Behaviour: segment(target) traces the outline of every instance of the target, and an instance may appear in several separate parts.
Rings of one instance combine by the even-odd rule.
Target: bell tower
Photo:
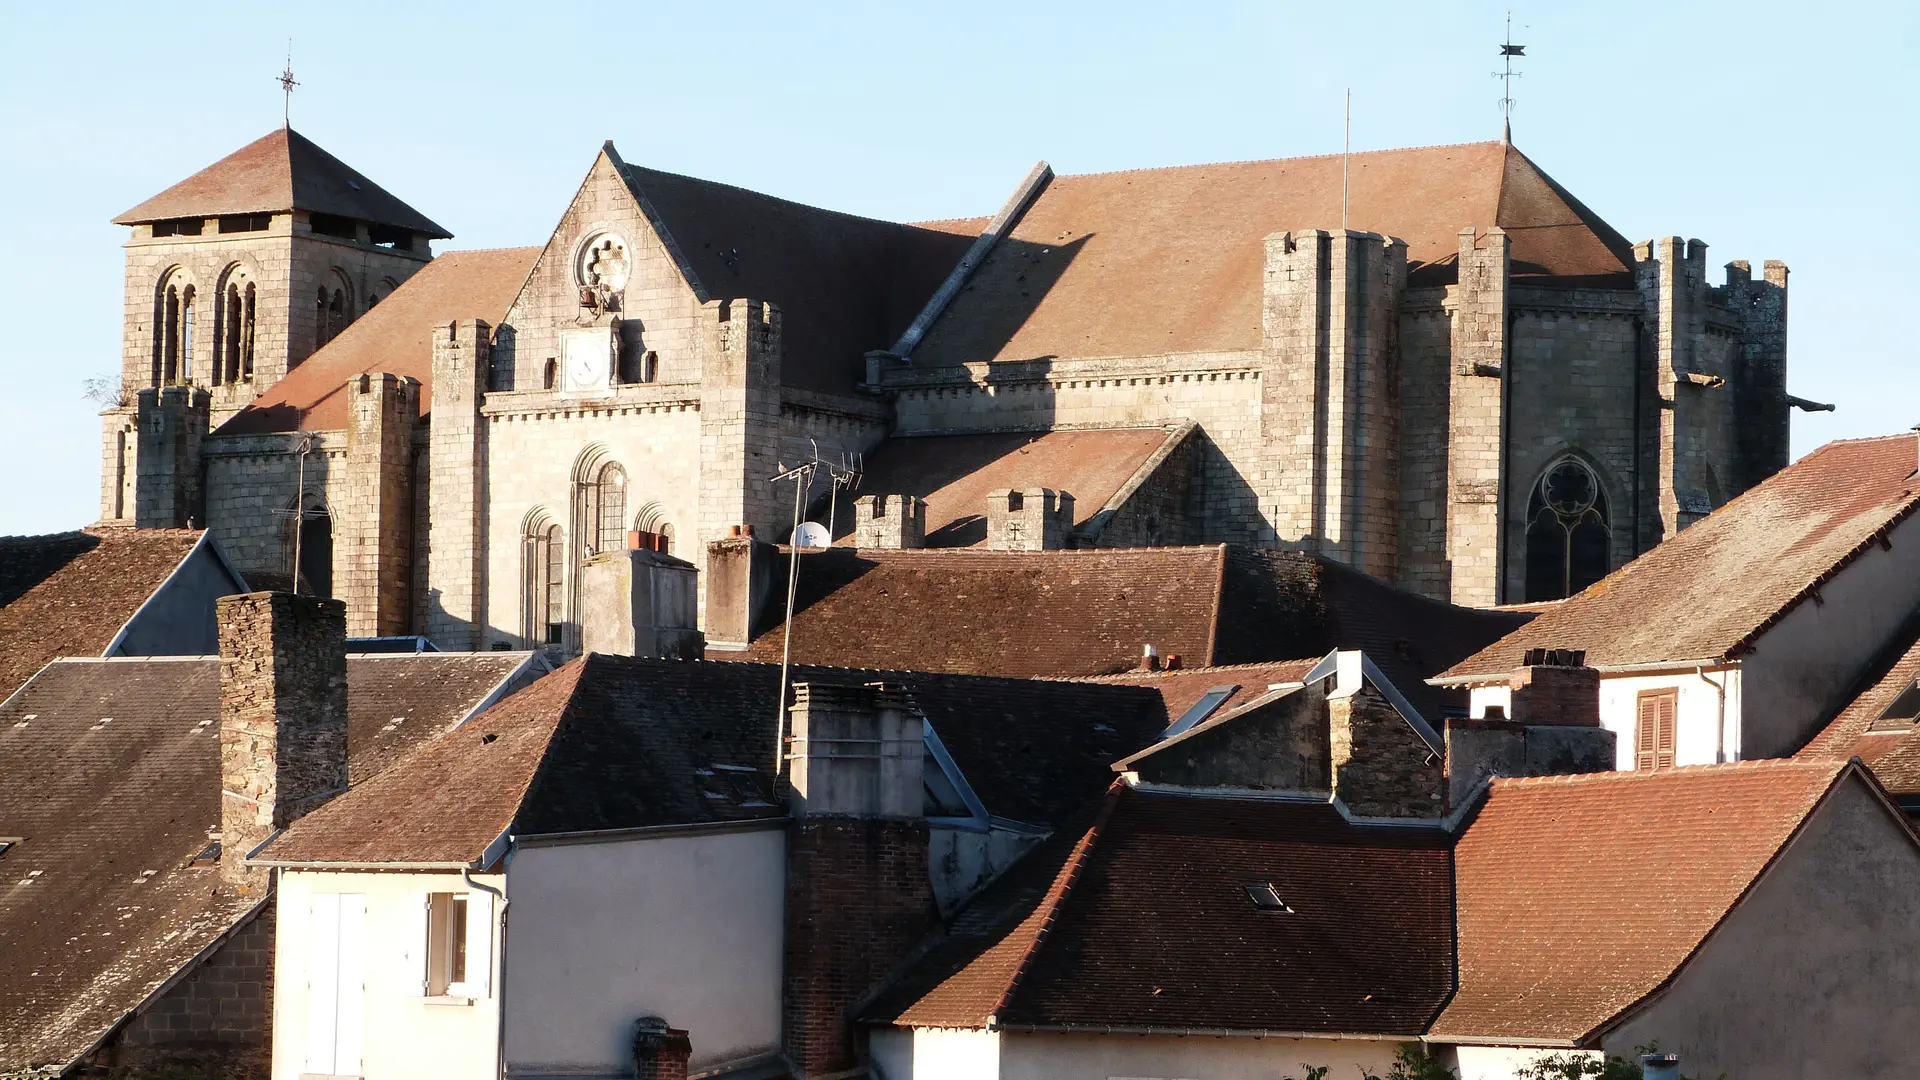
[[[305,361],[432,259],[431,242],[452,234],[295,131],[282,127],[114,218],[128,227],[120,400],[104,412],[102,522],[183,527],[185,520],[157,520],[133,512],[145,466],[129,466],[143,392],[180,387],[200,405],[187,416],[211,430]],[[195,472],[198,461],[177,461],[175,467]]]

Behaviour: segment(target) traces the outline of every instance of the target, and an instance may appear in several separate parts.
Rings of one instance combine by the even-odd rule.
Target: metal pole
[[[787,705],[786,699],[794,605],[797,588],[798,551],[791,532],[788,543],[790,568],[784,622],[782,659],[777,701],[775,758],[773,775],[777,781],[785,765],[785,751]],[[796,484],[793,530],[796,534],[802,511],[803,495],[810,485],[812,466],[803,466],[794,477]]]
[[[292,592],[297,595],[300,591],[299,585],[301,546],[305,516],[304,503],[304,472],[306,457],[311,448],[311,437],[303,433],[299,450],[299,465],[297,477],[296,504],[293,515],[295,529],[290,580]]]

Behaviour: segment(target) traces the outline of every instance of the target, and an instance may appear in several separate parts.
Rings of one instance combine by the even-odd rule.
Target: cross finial
[[[1506,33],[1504,42],[1500,46],[1500,54],[1504,61],[1504,70],[1494,75],[1503,79],[1503,96],[1500,100],[1503,114],[1503,128],[1502,143],[1511,143],[1511,113],[1514,102],[1511,90],[1511,80],[1523,74],[1512,69],[1512,57],[1524,56],[1525,45],[1512,42],[1511,23],[1511,10],[1506,15]]]
[[[282,72],[277,79],[283,90],[283,127],[290,127],[290,98],[294,88],[300,84],[295,80],[291,67],[291,40],[289,38],[286,65]]]

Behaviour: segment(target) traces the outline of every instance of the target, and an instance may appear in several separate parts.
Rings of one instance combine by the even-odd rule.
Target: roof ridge
[[[1074,848],[1037,906],[1035,912],[1044,912],[1040,925],[1014,965],[1004,990],[988,1015],[989,1026],[996,1024],[1011,1004],[1013,997],[1045,942],[1058,914],[1060,906],[1077,881],[1094,845],[1107,825],[1118,802],[1129,789],[1117,778],[1111,783],[1095,821],[1076,843]]]
[[[635,171],[642,171],[713,187],[725,188],[770,201],[810,211],[855,219],[876,224],[898,227],[905,227],[914,224],[855,213],[807,203],[737,184],[632,163],[622,159],[623,170],[630,174]],[[936,220],[967,220],[966,218]]]
[[[1606,770],[1588,773],[1521,777],[1496,777],[1490,782],[1493,788],[1568,786],[1579,784],[1617,782],[1642,782],[1679,776],[1691,776],[1739,772],[1835,772],[1845,767],[1851,759],[1808,759],[1796,758],[1760,758],[1730,762],[1671,767],[1653,770]]]
[[[539,244],[521,245],[446,250],[435,256],[429,263],[461,255],[505,253],[515,253],[544,250],[545,245]]]
[[[1502,145],[1496,140],[1477,140],[1455,143],[1383,148],[1345,153],[1332,153],[1231,160],[1113,170],[1084,173],[1064,173],[1056,176],[1056,181],[1098,177],[1111,177],[1135,174],[1160,173],[1193,169],[1335,159],[1343,157],[1360,157],[1433,150]]]
[[[1325,656],[1302,657],[1224,664],[1196,665],[1190,667],[1166,668],[1149,671],[1137,670],[1085,676],[1076,676],[1046,681],[1104,682],[1146,676],[1172,676],[1213,672],[1223,672],[1297,664],[1314,664]]]

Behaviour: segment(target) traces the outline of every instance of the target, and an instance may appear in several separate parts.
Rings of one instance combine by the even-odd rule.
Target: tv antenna
[[[835,511],[840,491],[858,484],[864,468],[860,454],[842,454],[836,462],[820,457],[817,441],[810,440],[812,452],[807,460],[791,468],[779,463],[780,472],[769,479],[773,484],[792,479],[795,484],[793,526],[789,538],[789,573],[784,622],[782,656],[777,702],[774,775],[776,782],[785,766],[787,698],[794,611],[800,556],[827,551],[832,546]],[[828,480],[829,524],[825,526],[802,519],[816,474],[823,472]]]
[[[293,452],[299,455],[295,501],[292,509],[276,511],[278,515],[291,518],[293,526],[293,540],[291,552],[290,577],[291,591],[297,595],[300,591],[300,570],[304,524],[307,519],[330,516],[324,508],[307,509],[305,502],[305,477],[307,456],[316,448],[317,433],[301,430],[296,433],[299,441]]]
[[[1513,79],[1524,74],[1513,70],[1512,61],[1514,57],[1524,56],[1525,45],[1513,43],[1512,39],[1511,10],[1506,14],[1506,29],[1505,40],[1500,46],[1500,55],[1503,59],[1503,71],[1494,73],[1494,77],[1503,79],[1503,96],[1500,100],[1503,114],[1503,143],[1511,143],[1511,114],[1514,103],[1511,88]]]
[[[289,38],[285,68],[277,78],[283,90],[283,127],[290,127],[290,100],[294,87],[300,84],[295,80],[291,67],[291,38]]]

